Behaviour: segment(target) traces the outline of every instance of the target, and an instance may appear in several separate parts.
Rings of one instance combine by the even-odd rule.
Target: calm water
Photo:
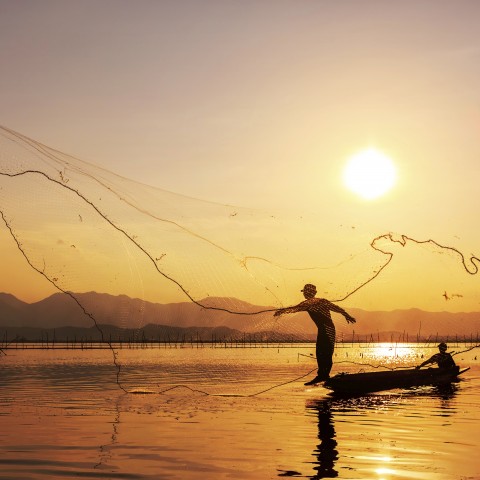
[[[427,386],[416,390],[384,392],[350,399],[336,399],[321,387],[304,387],[315,366],[313,345],[293,348],[174,348],[123,350],[118,352],[118,362],[122,365],[120,381],[127,394],[116,383],[116,371],[110,350],[9,350],[0,359],[0,479],[87,478],[136,479],[269,479],[285,477],[394,480],[399,479],[480,479],[479,446],[480,381],[479,348],[454,356],[458,364],[471,367],[462,381],[442,390]],[[369,370],[370,366],[358,364],[413,365],[435,352],[432,347],[372,345],[336,348],[334,372]],[[451,350],[461,351],[466,347],[452,345]]]

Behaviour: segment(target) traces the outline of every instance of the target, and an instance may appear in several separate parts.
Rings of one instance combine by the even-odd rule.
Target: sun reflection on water
[[[378,468],[374,471],[379,475],[395,475],[395,470],[389,468],[381,467],[382,468]],[[382,477],[378,480],[386,480],[384,479],[386,478]]]
[[[417,355],[414,347],[408,344],[386,343],[380,343],[371,348],[370,354],[373,360],[386,362],[390,363],[400,364],[408,367],[408,364],[415,363]]]
[[[387,466],[380,466],[374,470],[377,475],[382,476],[377,480],[385,480],[389,477],[384,477],[384,475],[395,475],[396,473],[394,469],[386,467]],[[387,463],[392,462],[393,458],[388,456],[384,456],[382,457],[377,457],[376,461]]]

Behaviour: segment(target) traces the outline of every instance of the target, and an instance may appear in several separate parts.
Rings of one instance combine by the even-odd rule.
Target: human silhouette
[[[449,370],[454,369],[458,369],[458,367],[453,359],[451,354],[446,352],[448,346],[443,342],[438,345],[439,353],[435,354],[425,361],[416,367],[418,369],[429,364],[436,363],[440,369]]]
[[[335,468],[335,463],[338,458],[336,435],[333,418],[331,411],[331,406],[329,401],[322,400],[309,405],[308,408],[314,410],[318,418],[318,438],[320,441],[313,453],[316,458],[314,469],[316,473],[309,478],[316,480],[327,478],[335,478],[339,475]]]
[[[333,356],[335,344],[335,327],[331,317],[331,311],[339,313],[343,315],[348,323],[354,323],[357,321],[344,310],[326,299],[315,297],[317,290],[315,285],[307,283],[301,291],[306,299],[302,302],[295,306],[279,309],[275,311],[274,316],[290,313],[294,313],[302,311],[307,311],[317,328],[316,351],[316,358],[318,367],[317,376],[304,385],[311,385],[328,379],[333,363]]]

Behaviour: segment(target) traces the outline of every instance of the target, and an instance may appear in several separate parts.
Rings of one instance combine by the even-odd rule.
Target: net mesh
[[[412,301],[414,294],[435,303],[440,311],[445,300],[459,300],[476,288],[470,280],[477,273],[479,261],[473,254],[466,256],[458,249],[430,239],[418,240],[408,236],[356,227],[336,215],[333,207],[314,213],[271,212],[217,204],[187,197],[135,182],[41,144],[6,128],[0,128],[0,213],[7,230],[23,258],[38,275],[38,282],[49,282],[62,294],[64,309],[55,304],[56,324],[50,316],[50,325],[95,328],[97,337],[111,348],[119,385],[135,384],[135,371],[146,369],[130,361],[123,347],[130,342],[146,345],[153,342],[170,346],[229,345],[305,341],[315,339],[316,327],[306,315],[274,317],[273,312],[279,308],[296,304],[302,299],[300,288],[307,283],[316,283],[319,296],[341,303],[346,310],[353,307],[374,308],[386,296],[395,304],[396,295]],[[198,357],[198,368],[191,372],[190,384],[201,388],[205,381],[210,389],[219,388],[232,376],[242,375],[253,366],[232,353],[232,365],[202,366],[201,353],[182,349],[176,361],[180,364],[186,357]],[[340,320],[337,324],[337,340],[351,334],[353,327]],[[172,386],[167,368],[159,384],[166,388]],[[39,315],[38,320],[47,329],[49,317]],[[295,374],[306,372],[304,364]],[[440,268],[443,275],[433,274]]]

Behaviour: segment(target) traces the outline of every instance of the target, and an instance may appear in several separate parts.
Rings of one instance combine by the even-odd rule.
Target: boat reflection
[[[452,402],[457,392],[458,387],[454,384],[432,387],[425,387],[386,393],[380,393],[348,397],[340,397],[332,395],[326,398],[311,400],[306,403],[307,412],[316,416],[318,428],[318,443],[312,453],[314,460],[312,461],[314,474],[306,477],[315,480],[338,477],[339,473],[336,466],[339,456],[337,437],[335,429],[335,417],[340,414],[351,413],[359,414],[363,410],[378,410],[387,407],[394,407],[405,401],[421,397],[438,398],[439,402],[437,414],[441,416],[450,416],[455,414],[455,402]],[[393,465],[388,465],[393,459],[387,456],[375,458],[375,463],[380,464],[374,470],[382,479],[384,474],[394,474]]]

